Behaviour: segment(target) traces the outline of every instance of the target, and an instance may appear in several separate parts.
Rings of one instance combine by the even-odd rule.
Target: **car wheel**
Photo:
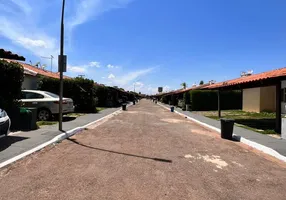
[[[46,121],[50,119],[51,115],[51,112],[47,109],[40,109],[38,112],[38,120],[42,121]]]

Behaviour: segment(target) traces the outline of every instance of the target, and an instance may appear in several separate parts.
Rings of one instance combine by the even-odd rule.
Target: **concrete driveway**
[[[168,111],[146,100],[142,100],[137,106],[130,107],[127,111],[120,114],[99,126],[94,126],[83,132],[59,144],[47,148],[0,171],[0,188],[1,194],[0,199],[120,199],[124,200],[149,199],[218,199],[260,199],[283,200],[286,196],[286,167],[284,163],[256,151],[239,143],[220,139],[218,134],[204,128],[174,113]]]

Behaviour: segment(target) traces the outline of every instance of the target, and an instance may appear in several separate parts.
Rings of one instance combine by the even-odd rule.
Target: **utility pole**
[[[48,57],[41,56],[41,58],[50,59],[51,61],[51,71],[52,73],[53,60],[54,57],[51,55],[52,56]]]
[[[66,56],[64,56],[64,14],[65,4],[65,0],[63,0],[62,5],[61,25],[60,36],[60,53],[58,61],[59,63],[59,68],[60,76],[59,101],[59,130],[62,131],[63,131],[62,126],[62,117],[63,111],[62,107],[63,99],[63,72],[67,71],[66,70]]]

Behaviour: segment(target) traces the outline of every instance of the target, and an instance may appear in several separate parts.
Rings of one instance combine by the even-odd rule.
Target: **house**
[[[40,79],[41,76],[59,79],[60,78],[59,73],[48,71],[44,69],[40,68],[36,66],[33,66],[29,64],[21,62],[15,60],[5,59],[6,61],[10,62],[14,62],[18,63],[23,67],[24,71],[24,80],[22,84],[22,89],[33,90],[37,89]],[[65,76],[62,78],[66,79],[71,77],[66,76]]]
[[[229,88],[242,90],[243,100],[242,104],[243,106],[243,111],[254,112],[261,112],[266,111],[271,112],[275,112],[277,107],[276,104],[276,98],[277,84],[281,84],[281,95],[281,112],[286,115],[286,97],[285,93],[286,89],[286,84],[285,80],[286,74],[286,68],[282,68],[255,74],[249,73],[242,76],[238,78],[218,83],[203,89],[208,89],[219,88],[222,90],[229,89]]]

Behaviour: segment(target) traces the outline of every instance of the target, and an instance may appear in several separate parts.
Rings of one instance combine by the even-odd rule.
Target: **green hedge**
[[[217,91],[204,90],[190,91],[190,93],[192,110],[196,111],[200,111],[217,110],[218,108],[218,100]],[[241,91],[222,91],[220,96],[221,102],[221,109],[224,110],[238,109],[242,109],[242,95]]]
[[[93,80],[81,78],[73,78],[69,79],[64,79],[64,94],[63,92],[64,97],[72,98],[74,102],[76,112],[96,112],[96,106],[105,107],[111,107],[120,105],[119,99],[122,99],[124,103],[124,101],[133,101],[136,95],[131,92],[128,93],[119,89],[111,87],[100,85],[96,85]],[[57,94],[59,93],[59,80],[52,78],[42,77],[38,89],[41,90],[48,91]]]
[[[97,100],[95,95],[94,84],[93,80],[85,79],[86,78],[81,78],[77,77],[79,78],[68,79],[64,79],[63,86],[64,90],[63,91],[63,96],[68,98],[72,98],[74,102],[76,112],[96,112],[96,106]],[[41,90],[48,91],[57,94],[59,94],[59,79],[52,78],[42,77],[40,81],[38,89]]]
[[[4,60],[0,60],[0,84],[1,88],[0,97],[0,108],[1,108],[8,111],[9,110],[14,107],[18,107],[18,100],[21,99],[21,91],[22,83],[24,79],[24,72],[23,68],[20,64],[12,62],[8,62]]]

